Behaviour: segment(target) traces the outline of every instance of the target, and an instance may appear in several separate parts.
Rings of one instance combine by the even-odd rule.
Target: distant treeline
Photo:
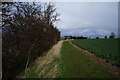
[[[89,37],[77,36],[65,36],[61,39],[92,39]],[[109,37],[110,39],[115,38],[115,33],[113,31]],[[96,39],[100,39],[97,35]],[[107,36],[103,37],[106,39],[107,39]]]
[[[31,61],[35,60],[37,57],[41,56],[41,54],[47,51],[55,44],[60,40],[60,32],[56,27],[55,28],[53,23],[59,20],[58,18],[59,14],[57,12],[56,14],[56,9],[55,9],[53,4],[49,3],[45,4],[37,3],[19,2],[6,2],[2,3],[2,42],[2,61],[3,79],[14,78],[21,72],[26,69]]]
[[[79,36],[64,36],[64,39],[87,39],[87,37]]]

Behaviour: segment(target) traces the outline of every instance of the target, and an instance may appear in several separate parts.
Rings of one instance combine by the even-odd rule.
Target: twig
[[[28,55],[28,59],[25,67],[25,76],[27,79],[27,70],[30,59],[31,55],[30,55],[32,50],[34,46],[34,44],[33,44],[30,50]]]

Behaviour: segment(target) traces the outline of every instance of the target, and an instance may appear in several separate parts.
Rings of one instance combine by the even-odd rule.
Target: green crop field
[[[81,48],[82,48],[91,52],[92,53],[93,53],[98,57],[100,57],[106,59],[106,61],[109,61],[115,63],[116,65],[120,65],[119,62],[120,62],[119,59],[119,54],[117,53],[119,53],[118,49],[118,45],[120,45],[120,43],[118,43],[118,40],[120,41],[120,39],[87,39],[85,40],[75,40],[71,42],[73,43]]]

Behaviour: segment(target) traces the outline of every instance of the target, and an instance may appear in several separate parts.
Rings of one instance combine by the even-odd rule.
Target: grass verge
[[[92,60],[88,57],[86,56],[77,49],[71,45],[67,40],[65,43],[64,41],[62,46],[61,53],[60,66],[60,70],[58,76],[57,74],[57,78],[115,78],[112,74],[103,67],[101,66],[97,63]]]

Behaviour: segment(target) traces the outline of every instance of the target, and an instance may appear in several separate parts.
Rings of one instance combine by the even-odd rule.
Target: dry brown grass
[[[35,65],[37,65],[36,70],[36,71],[39,75],[39,78],[42,78],[40,77],[45,78],[55,78],[58,71],[58,65],[60,64],[56,63],[53,63],[53,60],[59,58],[60,56],[60,52],[61,46],[63,41],[59,41],[57,44],[52,47],[49,51],[45,53],[45,55],[40,57],[40,58],[35,61]]]

